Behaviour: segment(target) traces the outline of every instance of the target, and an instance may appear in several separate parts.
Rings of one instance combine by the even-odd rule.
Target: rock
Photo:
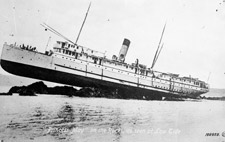
[[[24,89],[20,92],[19,91],[19,95],[22,96],[37,96],[34,90]]]
[[[47,94],[63,95],[74,96],[76,93],[77,89],[73,88],[74,87],[64,86],[55,86],[57,87],[48,88],[47,91],[48,93]]]
[[[132,90],[128,88],[126,89],[122,89],[106,87],[84,87],[79,90],[76,89],[70,86],[63,86],[47,87],[41,80],[40,82],[36,82],[31,84],[27,86],[15,86],[10,89],[7,94],[10,94],[17,93],[22,96],[34,96],[37,94],[41,94],[60,95],[66,95],[72,97],[72,96],[87,97],[100,97],[118,99],[133,99],[150,100],[159,99],[157,98],[152,98],[152,96],[149,96],[147,95],[143,97],[144,96],[139,94],[141,93],[137,91],[135,92]]]
[[[185,101],[183,98],[171,97],[165,97],[164,101]]]
[[[63,95],[74,96],[77,90],[78,89],[72,88],[74,87],[65,86],[61,86],[51,87],[47,87],[41,80],[40,82],[36,82],[31,84],[27,86],[15,86],[10,89],[7,94],[11,94],[12,95],[13,93],[17,93],[22,96],[36,96],[36,94],[46,94],[59,95]]]
[[[128,99],[126,98],[125,98],[123,93],[125,92],[121,91],[123,92],[119,91],[117,90],[119,89],[105,88],[89,87],[86,87],[82,88],[76,92],[75,96],[84,97],[96,97],[100,98],[102,97],[106,98],[121,99]]]
[[[36,94],[43,94],[47,93],[47,89],[48,87],[41,81],[39,82],[37,82],[27,86],[20,86],[22,87],[16,86],[12,87],[9,91],[8,94],[19,93],[19,95],[24,96],[36,96]]]
[[[62,86],[48,87],[41,81],[39,82],[33,83],[27,86],[15,86],[11,88],[7,94],[11,94],[16,93],[23,96],[34,96],[37,94],[41,94],[60,95],[66,95],[72,97],[72,96],[85,97],[100,97],[118,99],[129,99],[148,100],[162,100],[162,99],[161,95],[154,95],[153,91],[152,95],[147,92],[136,90],[134,90],[127,88],[123,88],[103,87],[104,86],[98,87],[84,87],[79,90],[78,90],[71,86]]]
[[[32,91],[39,94],[43,94],[48,93],[47,90],[48,89],[47,85],[46,85],[41,81],[39,82],[37,82],[27,86],[28,91],[29,90],[33,90]]]
[[[12,95],[13,94],[5,93],[0,93],[0,97],[1,95],[8,96]]]

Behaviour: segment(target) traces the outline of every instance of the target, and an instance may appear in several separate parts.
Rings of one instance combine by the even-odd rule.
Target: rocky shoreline
[[[69,86],[61,86],[49,87],[46,85],[41,81],[40,82],[36,82],[31,84],[27,86],[17,86],[11,87],[9,91],[6,93],[0,93],[0,95],[12,95],[16,93],[20,95],[21,96],[37,96],[35,95],[40,94],[59,95],[66,95],[72,97],[72,96],[87,97],[100,97],[111,98],[115,98],[122,99],[123,97],[121,96],[113,90],[107,90],[98,88],[88,87],[84,87],[80,89],[79,90],[73,87]]]
[[[160,100],[158,99],[148,99],[144,98],[126,97],[130,95],[124,95],[124,94],[119,92],[119,91],[108,88],[106,89],[90,87],[84,87],[80,89],[79,90],[73,87],[69,86],[61,86],[49,87],[41,81],[30,84],[31,85],[26,86],[17,86],[11,87],[9,91],[6,93],[0,93],[0,95],[10,95],[8,96],[15,94],[15,93],[20,95],[21,96],[37,96],[37,94],[59,95],[65,95],[71,97],[75,96],[82,97],[102,97],[106,98],[123,99],[130,99],[149,100]],[[168,101],[184,101],[188,98],[178,98],[168,97],[161,100]],[[225,100],[225,97],[207,97],[204,96],[199,98],[200,99],[211,100]]]

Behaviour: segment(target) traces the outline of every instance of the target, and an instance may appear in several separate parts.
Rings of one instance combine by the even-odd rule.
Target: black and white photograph
[[[225,142],[225,0],[78,0],[0,0],[0,142],[151,142]]]

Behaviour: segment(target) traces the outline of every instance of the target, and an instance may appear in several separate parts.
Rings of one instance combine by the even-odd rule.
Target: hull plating
[[[48,81],[65,84],[77,86],[82,87],[96,87],[104,89],[114,90],[120,91],[117,93],[122,93],[124,99],[143,99],[143,97],[147,99],[157,99],[157,100],[162,98],[162,96],[173,96],[169,94],[156,91],[134,87],[130,87],[123,85],[95,79],[76,75],[58,71],[32,66],[27,65],[3,60],[1,60],[1,65],[4,70],[8,72],[16,75],[21,76],[37,79]]]
[[[1,59],[1,64],[2,68],[8,72],[16,75],[48,81],[65,84],[82,87],[96,87],[104,89],[115,90],[116,93],[118,91],[123,94],[124,98],[129,98],[140,99],[144,98],[151,99],[159,99],[163,97],[173,96],[178,97],[188,97],[195,98],[204,93],[203,91],[197,91],[193,93],[189,94],[181,94],[183,93],[177,94],[161,89],[152,87],[148,88],[140,88],[138,84],[131,82],[134,86],[122,84],[120,79],[115,82],[116,79],[111,76],[104,76],[95,74],[87,71],[87,65],[86,70],[80,71],[77,70],[68,66],[63,65],[65,61],[59,61],[50,56],[44,55],[40,53],[27,51],[12,47],[8,46],[4,46],[3,49]],[[102,79],[102,78],[115,80],[114,82]],[[84,72],[81,74],[87,74],[85,75],[78,74],[74,72]],[[57,61],[61,65],[57,65]],[[91,77],[91,75],[94,76],[96,77]],[[126,82],[126,80],[123,81]]]

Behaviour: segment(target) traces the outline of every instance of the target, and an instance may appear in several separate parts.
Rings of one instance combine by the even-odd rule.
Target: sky
[[[191,76],[209,83],[211,88],[225,88],[225,0],[131,0],[43,0],[0,0],[0,45],[4,45],[4,42],[11,43],[26,44],[36,46],[38,51],[44,52],[45,48],[50,49],[57,40],[64,40],[46,30],[39,24],[46,23],[74,42],[75,41],[84,18],[89,4],[91,1],[91,7],[85,24],[77,44],[100,51],[105,52],[108,58],[118,54],[124,38],[128,38],[131,42],[126,59],[126,63],[133,63],[138,58],[140,63],[150,67],[152,63],[160,38],[164,24],[166,23],[166,29],[162,41],[164,44],[162,51],[155,65],[154,70],[165,72],[180,74],[180,76]],[[1,67],[0,74],[7,74]],[[47,47],[49,36],[51,39]],[[1,53],[2,46],[0,46]]]

